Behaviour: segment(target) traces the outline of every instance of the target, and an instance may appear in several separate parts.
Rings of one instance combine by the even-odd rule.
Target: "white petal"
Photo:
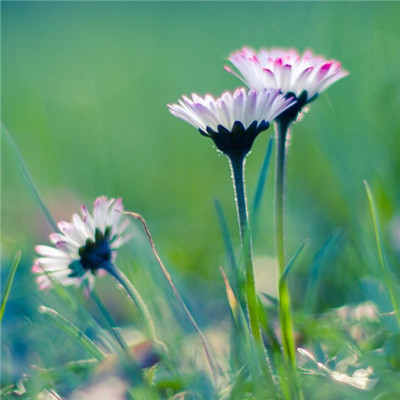
[[[69,255],[66,253],[60,250],[53,247],[41,245],[39,245],[35,247],[35,251],[40,255],[59,259],[69,259]]]
[[[55,271],[60,270],[67,269],[72,260],[60,259],[51,258],[47,257],[41,257],[37,259],[36,258],[34,266],[35,265],[46,271]]]
[[[106,211],[108,207],[108,199],[104,196],[102,196],[97,198],[94,204],[93,213],[94,224],[96,228],[98,228],[103,232],[104,232],[106,225]]]
[[[76,229],[74,225],[63,221],[61,221],[58,225],[61,231],[66,237],[67,239],[79,247],[85,243],[85,240],[82,240],[81,234],[76,232]]]

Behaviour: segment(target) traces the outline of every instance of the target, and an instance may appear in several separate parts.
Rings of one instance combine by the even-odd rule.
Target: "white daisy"
[[[129,239],[130,235],[124,234],[129,222],[122,214],[123,210],[122,199],[109,199],[103,196],[96,199],[93,209],[93,217],[82,204],[82,217],[78,214],[74,214],[71,223],[62,221],[58,225],[60,232],[51,234],[49,239],[53,242],[54,247],[39,245],[34,248],[40,257],[35,259],[32,269],[33,273],[38,274],[36,280],[39,285],[39,289],[47,289],[51,287],[53,278],[63,285],[72,285],[79,286],[84,279],[88,279],[89,289],[94,285],[94,275],[100,270],[106,270],[108,265],[113,262],[116,256],[116,250]]]
[[[225,66],[225,69],[236,76],[251,88],[259,90],[263,88],[269,88],[280,89],[283,94],[293,94],[298,98],[305,95],[304,103],[310,102],[319,94],[335,82],[347,76],[348,72],[342,68],[340,62],[333,60],[328,60],[321,56],[314,55],[311,50],[307,50],[301,55],[294,49],[262,49],[258,52],[246,47],[241,50],[232,53],[228,58],[238,71],[237,72]]]
[[[240,88],[232,92],[224,92],[218,99],[208,94],[204,98],[192,93],[191,99],[185,96],[177,104],[167,105],[172,114],[194,126],[204,135],[213,139],[218,149],[226,154],[233,151],[243,151],[247,154],[256,136],[261,132],[269,127],[269,123],[294,103],[292,98],[287,99],[277,90],[263,88],[259,91]]]

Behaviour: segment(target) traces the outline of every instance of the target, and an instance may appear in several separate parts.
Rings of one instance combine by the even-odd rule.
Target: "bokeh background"
[[[363,181],[367,179],[375,194],[393,267],[398,270],[400,241],[395,216],[400,213],[400,2],[8,2],[1,3],[2,103],[2,121],[13,136],[46,203],[56,219],[68,219],[81,203],[90,205],[98,195],[122,196],[126,208],[141,213],[149,224],[160,252],[203,325],[228,313],[218,266],[226,264],[221,233],[214,205],[214,198],[221,201],[236,245],[236,224],[230,173],[226,159],[215,151],[210,140],[203,137],[193,128],[169,114],[166,105],[191,92],[219,94],[242,85],[237,79],[223,70],[228,54],[242,46],[311,48],[318,54],[341,61],[351,75],[332,87],[314,102],[302,120],[294,126],[289,153],[287,211],[287,253],[291,255],[305,238],[308,242],[292,278],[295,307],[301,307],[304,285],[319,248],[337,232],[341,233],[324,265],[316,292],[317,306],[324,309],[363,299],[361,280],[377,267],[372,230]],[[19,248],[23,251],[23,260],[4,321],[14,328],[5,328],[3,338],[8,340],[16,325],[24,332],[27,318],[35,320],[36,304],[44,301],[36,293],[30,270],[35,243],[46,243],[51,229],[24,181],[7,143],[2,141],[2,277],[6,276],[11,259]],[[271,167],[254,242],[260,288],[274,294],[273,261],[273,171]],[[146,287],[160,279],[148,253],[137,251],[147,244],[138,230],[137,241],[123,257],[125,270]],[[259,137],[247,162],[248,197],[252,198],[269,137],[274,133],[272,127]],[[129,321],[130,316],[116,300],[115,309],[121,321]]]

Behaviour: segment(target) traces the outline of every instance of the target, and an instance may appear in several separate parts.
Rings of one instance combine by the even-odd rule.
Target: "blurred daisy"
[[[47,289],[51,287],[53,278],[63,285],[72,285],[79,286],[83,280],[87,280],[89,289],[93,287],[95,274],[102,270],[107,270],[116,257],[116,250],[129,239],[130,235],[124,233],[129,222],[122,215],[123,210],[122,199],[111,199],[103,196],[96,199],[93,209],[93,217],[83,204],[82,206],[82,217],[78,214],[74,214],[71,224],[63,221],[58,224],[60,232],[51,234],[50,239],[53,243],[54,247],[39,245],[34,248],[39,256],[34,262],[32,272],[38,275],[36,279],[40,289]]]
[[[291,110],[296,111],[294,118],[304,105],[312,101],[323,91],[335,82],[347,76],[349,73],[342,68],[340,62],[333,60],[328,60],[321,56],[314,55],[311,50],[306,50],[302,55],[292,48],[287,50],[278,48],[269,50],[263,48],[258,52],[246,47],[233,53],[228,58],[237,70],[237,72],[226,66],[225,69],[236,76],[251,88],[258,90],[265,88],[269,88],[280,89],[284,95],[292,95],[296,96],[297,103]]]
[[[192,93],[191,99],[185,96],[176,104],[168,105],[170,112],[177,117],[189,123],[199,130],[202,135],[212,138],[219,150],[230,157],[237,155],[245,156],[250,150],[255,139],[259,133],[267,129],[273,120],[294,103],[292,98],[286,98],[277,90],[263,88],[259,91],[241,88],[232,92],[224,92],[218,99],[208,94],[204,98]]]

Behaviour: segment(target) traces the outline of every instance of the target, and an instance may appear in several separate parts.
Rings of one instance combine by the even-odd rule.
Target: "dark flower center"
[[[300,95],[296,97],[296,96],[293,92],[289,92],[285,94],[285,98],[293,97],[296,102],[277,117],[275,121],[282,122],[291,123],[295,121],[300,113],[304,106],[314,100],[317,96],[317,93],[309,99],[307,91],[303,91]]]
[[[69,277],[79,277],[84,275],[86,271],[90,271],[94,273],[100,268],[104,267],[111,262],[112,252],[110,245],[114,238],[110,238],[111,232],[111,227],[107,227],[103,234],[97,227],[95,231],[95,240],[88,238],[83,246],[80,247],[78,252],[81,260],[76,260],[69,265],[69,267],[72,271],[69,275]]]
[[[244,158],[251,149],[254,141],[258,135],[269,127],[269,122],[263,121],[259,122],[255,121],[246,129],[240,120],[235,122],[231,130],[229,130],[221,125],[218,125],[216,132],[209,127],[207,127],[206,131],[199,129],[200,133],[204,136],[209,137],[213,140],[217,148],[226,155],[231,158],[234,157]]]

